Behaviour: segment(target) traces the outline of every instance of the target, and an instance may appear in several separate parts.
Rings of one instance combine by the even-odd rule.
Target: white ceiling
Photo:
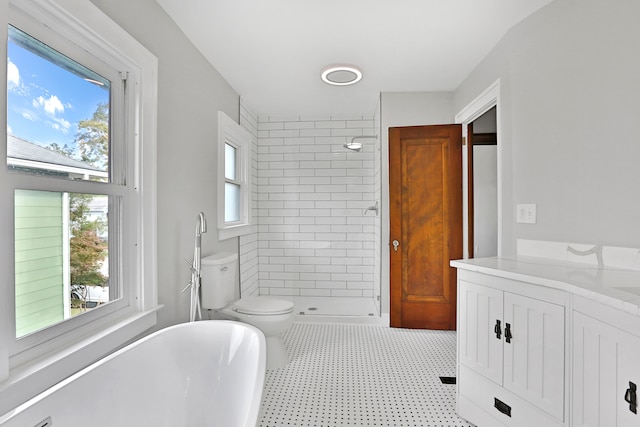
[[[373,114],[379,93],[387,91],[452,91],[463,81],[511,27],[553,0],[223,0],[156,0],[166,11],[209,61],[259,115],[314,115]],[[329,86],[320,80],[320,72],[326,66],[335,63],[350,63],[361,67],[365,77],[354,86],[344,87]]]

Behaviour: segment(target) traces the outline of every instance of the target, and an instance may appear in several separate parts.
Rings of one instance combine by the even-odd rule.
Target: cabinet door
[[[617,427],[636,427],[640,426],[640,408],[638,408],[638,397],[640,389],[640,339],[634,336],[628,334],[624,334],[623,340],[617,343],[617,381],[616,385],[617,419]],[[629,392],[633,385],[635,405],[631,406],[624,398]]]
[[[629,405],[624,398],[630,381],[640,387],[640,339],[602,322],[579,312],[573,312],[573,381],[572,385],[573,397],[573,425],[577,427],[623,427],[640,426],[640,414],[635,414],[629,409]]]
[[[504,314],[505,330],[504,359],[504,387],[560,420],[564,420],[564,389],[565,321],[564,306],[505,292],[504,297]]]
[[[494,381],[499,385],[502,385],[503,354],[502,346],[503,330],[502,316],[503,300],[503,292],[498,290],[460,280],[458,290],[459,312],[458,338],[459,342],[458,354],[459,362]],[[496,335],[495,328],[496,321],[500,321],[500,333]]]

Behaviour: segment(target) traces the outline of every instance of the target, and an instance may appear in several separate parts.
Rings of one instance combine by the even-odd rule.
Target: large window
[[[111,81],[10,24],[8,28],[7,91],[7,165],[10,172],[37,176],[32,185],[44,188],[57,187],[63,191],[47,191],[16,189],[14,193],[15,287],[16,338],[19,338],[95,308],[119,297],[119,286],[109,286],[109,241],[117,241],[116,236],[109,236],[108,213],[109,199],[120,198],[119,194],[101,183],[109,183],[110,157],[111,98],[122,104],[122,94],[111,94]],[[95,193],[89,194],[72,193],[65,181],[46,186],[37,182],[51,179],[84,180]],[[114,246],[111,251],[113,257],[118,258],[118,247]],[[114,78],[121,78],[116,71],[111,71]],[[17,182],[27,184],[18,174]],[[113,85],[122,93],[122,85]],[[114,158],[122,154],[115,151]]]
[[[218,142],[218,167],[219,171],[218,202],[218,226],[220,239],[230,238],[250,232],[251,218],[251,176],[250,172],[251,160],[251,138],[247,131],[222,112],[218,112],[219,135]]]
[[[155,140],[157,60],[143,47],[89,3],[69,0],[9,1],[9,14],[0,18],[6,29],[6,91],[6,110],[5,167],[0,168],[0,225],[4,238],[0,244],[0,301],[9,301],[0,312],[0,349],[0,382],[11,376],[17,388],[6,387],[0,390],[0,402],[20,399],[19,393],[29,394],[28,388],[18,386],[22,380],[46,387],[154,325],[157,306],[155,230]],[[61,357],[68,354],[72,348],[75,357]],[[46,368],[35,368],[45,362]]]

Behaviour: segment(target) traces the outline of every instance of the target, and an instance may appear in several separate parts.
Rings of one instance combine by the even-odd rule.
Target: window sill
[[[221,229],[218,229],[218,236],[219,240],[225,240],[231,238],[245,235],[255,233],[257,232],[257,225],[242,225],[238,226]]]
[[[0,384],[0,415],[9,411],[67,377],[80,370],[124,345],[137,336],[156,325],[157,321],[157,311],[163,306],[159,306],[154,309],[132,315],[118,321],[104,329],[68,347],[45,356],[31,363],[17,367],[11,370],[7,379]]]

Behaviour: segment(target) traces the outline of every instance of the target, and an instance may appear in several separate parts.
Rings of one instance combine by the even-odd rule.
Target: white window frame
[[[8,172],[6,164],[0,168],[0,229],[4,238],[0,244],[0,301],[6,301],[0,314],[0,414],[5,412],[122,345],[157,324],[157,297],[156,130],[157,116],[157,58],[89,1],[61,0],[0,0],[2,51],[6,62],[7,54],[7,27],[11,24],[83,64],[100,68],[99,61],[126,73],[126,93],[119,101],[121,108],[112,105],[112,113],[121,125],[112,129],[112,148],[121,152],[122,166],[114,168],[113,184],[104,184],[105,194],[113,194],[122,202],[110,207],[110,215],[120,215],[117,227],[110,226],[110,235],[119,236],[120,262],[110,268],[111,274],[118,276],[121,286],[121,299],[88,313],[73,318],[19,339],[15,339],[15,285],[13,194],[15,188],[84,193],[99,192],[89,183],[80,181],[44,180],[40,177]],[[1,86],[0,125],[6,134],[7,84]],[[3,65],[0,69],[0,81],[7,82],[6,69]],[[4,142],[3,154],[6,160],[6,138]]]
[[[252,225],[251,170],[252,159],[251,136],[248,132],[222,111],[218,111],[218,147],[217,199],[218,229],[219,239],[223,240],[247,234],[254,232]],[[237,177],[234,183],[240,186],[240,221],[225,222],[225,144],[233,146],[236,150],[236,169]]]

